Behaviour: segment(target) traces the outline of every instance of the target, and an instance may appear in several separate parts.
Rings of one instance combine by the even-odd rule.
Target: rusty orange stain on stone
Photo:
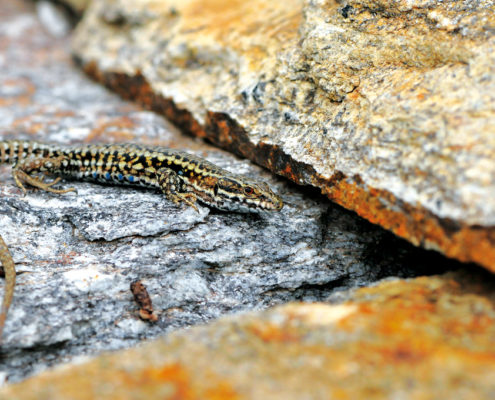
[[[270,343],[284,343],[297,342],[300,338],[285,327],[283,328],[279,325],[271,323],[266,323],[262,324],[252,324],[247,326],[247,329],[252,332],[255,336],[259,337],[263,342]]]
[[[59,110],[61,111],[57,111],[52,115],[55,117],[60,119],[66,117],[71,117],[76,115],[77,114],[73,111],[69,110]]]
[[[417,329],[417,324],[422,324],[427,322],[427,316],[434,311],[434,307],[430,304],[407,304],[401,303],[395,305],[394,309],[384,310],[380,310],[381,314],[374,315],[378,321],[377,332],[386,335],[398,334],[407,337],[411,336]]]
[[[182,366],[178,363],[172,363],[161,367],[144,369],[140,372],[135,382],[139,385],[161,385],[165,382],[168,382],[172,384],[174,388],[174,394],[170,398],[177,399],[188,399],[193,398],[190,387],[190,382],[188,374]]]
[[[72,263],[74,257],[79,256],[80,254],[73,251],[66,253],[65,252],[58,261],[56,262],[62,265],[68,265],[71,263]]]
[[[139,374],[135,375],[132,373],[126,375],[126,384],[130,388],[134,387],[141,388],[148,388],[151,398],[157,393],[157,388],[163,388],[165,383],[172,386],[172,394],[169,389],[165,398],[173,400],[190,400],[194,399],[215,400],[227,399],[231,400],[235,400],[239,398],[237,394],[229,382],[223,380],[211,372],[210,380],[204,385],[199,385],[192,379],[186,368],[179,363],[173,363],[165,365],[139,370]],[[205,386],[200,389],[197,386]]]
[[[217,125],[218,131],[218,138],[226,145],[232,143],[232,138],[230,134],[231,129],[230,128],[225,120],[221,121],[219,121]]]
[[[362,96],[360,92],[359,87],[356,88],[356,89],[351,92],[347,94],[347,98],[350,100],[356,101],[360,99]]]
[[[296,179],[295,178],[293,175],[292,169],[290,165],[291,164],[286,164],[285,168],[284,169],[280,171],[282,175],[292,180]]]
[[[133,121],[129,117],[125,116],[120,117],[111,119],[110,121],[106,121],[96,125],[91,131],[89,135],[85,138],[85,142],[106,141],[111,137],[115,138],[118,141],[131,140],[135,139],[132,129],[135,125]]]
[[[27,78],[22,77],[14,79],[13,78],[3,81],[2,84],[5,88],[11,88],[10,91],[13,91],[15,94],[7,96],[1,98],[2,104],[0,105],[12,105],[10,104],[26,105],[32,103],[32,97],[35,93],[37,89],[33,82]]]
[[[344,318],[338,322],[339,329],[350,334],[359,332],[360,338],[355,346],[363,358],[362,363],[378,357],[379,363],[389,365],[446,362],[460,362],[480,366],[495,365],[495,352],[487,340],[493,333],[495,319],[490,313],[494,305],[485,297],[475,295],[482,291],[471,284],[469,288],[460,287],[457,282],[444,279],[440,284],[433,278],[420,278],[410,283],[402,281],[386,282],[376,287],[360,289],[356,301],[361,302],[356,313]],[[475,313],[469,311],[477,304],[479,311]],[[470,345],[460,344],[464,340],[469,340]]]
[[[418,100],[422,101],[426,98],[426,94],[425,92],[421,92],[417,94],[416,97]]]
[[[204,393],[198,396],[206,400],[236,400],[241,398],[235,391],[230,383],[225,381],[219,381],[217,385],[211,388],[207,388]]]

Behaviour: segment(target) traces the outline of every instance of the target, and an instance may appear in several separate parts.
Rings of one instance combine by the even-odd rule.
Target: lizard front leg
[[[199,211],[195,203],[197,202],[197,196],[193,193],[188,193],[183,191],[183,187],[184,185],[178,174],[174,171],[168,168],[162,168],[157,171],[157,180],[162,191],[167,197],[169,199],[178,205],[183,202],[195,209],[198,213]]]

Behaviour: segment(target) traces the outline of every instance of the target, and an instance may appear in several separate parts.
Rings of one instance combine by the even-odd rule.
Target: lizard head
[[[214,206],[219,209],[228,211],[243,212],[276,211],[280,211],[283,206],[283,202],[280,196],[274,193],[265,182],[260,182],[241,176],[229,177],[219,178],[216,182],[213,189],[214,193]]]

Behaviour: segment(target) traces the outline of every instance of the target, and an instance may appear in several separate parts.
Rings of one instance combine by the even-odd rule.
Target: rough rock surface
[[[127,98],[139,99],[145,105],[161,112],[180,127],[246,157],[298,183],[317,186],[332,200],[414,243],[465,261],[474,261],[495,272],[495,17],[493,1],[367,1],[293,0],[276,1],[166,0],[104,0],[93,1],[78,29],[73,49],[85,70]]]
[[[392,280],[348,294],[351,300],[343,304],[290,304],[259,313],[224,318],[209,325],[178,332],[139,348],[100,357],[80,365],[67,366],[0,390],[0,399],[16,400],[115,399],[157,398],[166,399],[396,399],[432,399],[486,400],[495,398],[495,350],[492,343],[495,333],[495,280],[480,273],[463,272],[444,276],[412,279],[408,281]]]
[[[78,14],[82,14],[89,4],[91,0],[62,0],[57,2],[60,3],[64,4],[76,13]]]
[[[311,192],[304,193],[299,188],[243,160],[181,135],[162,118],[118,98],[84,76],[70,61],[67,40],[50,36],[42,28],[27,2],[0,2],[0,122],[2,138],[17,137],[60,143],[132,141],[188,149],[226,168],[265,180],[285,199],[283,212],[264,216],[220,213],[201,206],[199,213],[187,208],[177,208],[156,192],[76,182],[62,184],[75,186],[79,192],[59,196],[31,189],[24,198],[11,178],[9,166],[0,166],[0,233],[10,247],[18,272],[16,292],[0,350],[0,377],[11,382],[76,356],[131,346],[147,338],[153,338],[180,327],[206,322],[228,313],[262,308],[294,300],[322,300],[337,290],[366,285],[386,276],[409,276],[457,267],[456,263],[437,254],[418,249]],[[154,326],[140,320],[128,286],[138,277],[147,286],[160,320]],[[0,278],[0,294],[5,287]]]

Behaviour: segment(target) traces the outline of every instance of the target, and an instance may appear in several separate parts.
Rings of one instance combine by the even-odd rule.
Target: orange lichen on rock
[[[284,343],[297,342],[300,338],[294,333],[296,332],[291,333],[285,329],[281,329],[278,324],[273,324],[267,323],[262,325],[258,324],[254,324],[247,327],[252,333],[266,343]]]
[[[495,351],[492,344],[495,333],[495,287],[492,277],[486,273],[460,272],[445,275],[405,280],[386,281],[376,286],[355,290],[344,304],[290,304],[259,313],[229,317],[211,324],[175,333],[139,348],[103,356],[89,362],[48,372],[21,383],[0,389],[0,399],[88,399],[96,396],[101,399],[140,398],[182,399],[241,399],[360,398],[375,399],[392,398],[398,394],[407,399],[463,398],[490,399],[494,393]]]

